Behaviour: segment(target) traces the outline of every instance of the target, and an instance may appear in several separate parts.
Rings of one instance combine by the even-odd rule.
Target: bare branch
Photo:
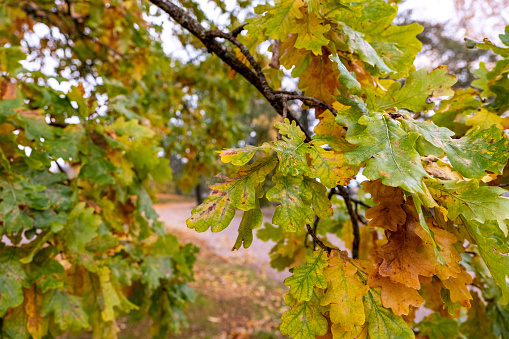
[[[352,246],[352,258],[357,260],[359,256],[360,238],[359,226],[358,224],[357,215],[354,210],[352,205],[352,201],[348,190],[346,187],[338,185],[337,188],[339,193],[343,198],[345,202],[350,219],[352,223],[353,231],[354,238]]]

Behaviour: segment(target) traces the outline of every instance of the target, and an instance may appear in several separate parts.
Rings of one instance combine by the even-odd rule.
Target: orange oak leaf
[[[334,101],[333,95],[334,96],[340,83],[338,79],[340,74],[337,68],[329,58],[330,53],[324,50],[322,55],[317,55],[319,56],[311,55],[311,63],[308,68],[300,78],[299,83],[299,89],[303,90],[306,96],[311,96],[330,104]]]
[[[473,279],[466,271],[462,271],[456,278],[450,276],[448,279],[442,280],[443,286],[450,291],[450,298],[452,302],[459,302],[463,307],[468,308],[471,306],[470,302],[473,298],[466,286],[472,284]]]
[[[362,184],[364,191],[371,194],[374,203],[377,204],[385,202],[399,205],[404,203],[404,194],[402,189],[395,187],[387,186],[383,184],[381,179],[373,181],[364,181]]]
[[[397,231],[399,225],[403,225],[406,220],[406,214],[401,205],[404,201],[403,191],[399,188],[383,185],[381,180],[363,182],[363,186],[364,190],[372,195],[374,201],[377,205],[371,208],[366,211],[366,218],[371,219],[369,223],[369,227],[378,227],[395,232]]]
[[[365,214],[366,218],[370,220],[368,225],[371,227],[378,227],[395,232],[397,231],[398,225],[403,225],[406,220],[406,214],[400,205],[390,204],[386,203],[382,203],[367,210]]]
[[[409,306],[419,307],[424,303],[424,299],[419,294],[416,289],[408,287],[402,284],[393,282],[388,278],[380,275],[376,269],[370,272],[368,279],[368,285],[371,287],[381,287],[381,298],[383,306],[387,308],[391,308],[394,313],[399,316],[403,315],[408,315],[410,310]]]
[[[408,287],[419,289],[420,285],[419,276],[431,277],[436,274],[435,264],[421,254],[418,250],[422,242],[421,238],[415,233],[416,229],[422,227],[412,216],[408,216],[405,225],[399,226],[397,232],[388,234],[388,243],[377,252],[377,256],[382,259],[379,269],[380,275],[390,278],[391,281],[400,283]]]
[[[434,235],[434,239],[440,248],[440,253],[446,264],[447,265],[440,265],[435,256],[432,240],[423,228],[416,228],[416,234],[421,238],[422,242],[420,253],[428,253],[427,257],[431,260],[434,260],[436,266],[437,276],[442,280],[448,279],[450,277],[457,277],[461,272],[461,268],[458,262],[462,260],[462,258],[458,251],[452,245],[457,242],[457,237],[451,233],[435,226],[434,218],[425,218],[427,225]]]

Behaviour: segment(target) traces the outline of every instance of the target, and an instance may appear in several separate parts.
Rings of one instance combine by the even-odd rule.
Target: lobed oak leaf
[[[259,160],[250,165],[245,166],[240,168],[236,178],[229,178],[223,183],[216,184],[211,186],[212,191],[210,195],[205,199],[204,203],[194,208],[191,216],[186,222],[188,227],[194,229],[198,232],[204,232],[210,227],[213,232],[219,232],[228,226],[235,214],[236,208],[246,211],[253,209],[256,205],[256,196],[255,187],[273,170],[277,163],[277,159],[273,157],[267,157]]]
[[[430,95],[437,96],[453,96],[454,92],[451,88],[457,81],[455,75],[449,74],[447,66],[440,66],[428,73],[424,68],[413,72],[407,77],[403,88],[399,82],[393,82],[391,86],[384,96],[377,98],[377,104],[382,111],[392,107],[408,109],[415,111],[426,111],[434,107],[434,103],[428,103],[427,99]]]
[[[268,18],[261,26],[266,29],[265,34],[274,39],[279,39],[284,42],[288,37],[288,33],[295,27],[297,19],[303,18],[303,14],[299,9],[305,5],[304,0],[284,0],[277,3],[273,6],[259,6],[260,10],[256,11],[260,15],[262,11],[266,12],[264,16]]]
[[[266,196],[269,201],[281,201],[281,205],[277,206],[271,223],[281,226],[285,232],[295,232],[307,224],[313,222],[313,212],[307,202],[311,199],[310,192],[301,190],[303,179],[302,175],[296,176],[285,176],[278,170],[272,179],[276,185],[267,192]]]
[[[434,218],[425,218],[428,227],[431,232],[436,243],[440,248],[439,252],[444,262],[443,266],[436,260],[436,266],[437,276],[442,280],[447,279],[450,277],[457,277],[461,272],[461,266],[457,263],[463,259],[454,246],[452,245],[458,241],[457,237],[448,231],[441,229],[433,225]],[[433,240],[426,231],[424,228],[416,228],[416,234],[422,239],[421,252],[422,253],[428,252],[427,257],[431,259],[434,255],[434,245]]]
[[[332,336],[333,334],[333,339],[364,339],[368,338],[368,324],[359,325],[354,326],[352,330],[347,331],[339,324],[333,324],[331,328]]]
[[[368,222],[370,227],[379,227],[389,231],[396,232],[399,225],[403,225],[405,223],[407,215],[406,214],[400,205],[394,204],[382,203],[369,209],[365,213],[366,219],[372,219]]]
[[[253,238],[253,229],[257,229],[261,226],[263,221],[263,217],[262,212],[259,205],[259,201],[257,199],[255,208],[248,211],[245,211],[241,220],[238,230],[238,236],[232,250],[238,250],[242,246],[247,249],[252,244]]]
[[[346,25],[342,24],[341,26],[347,38],[346,43],[350,47],[350,51],[357,52],[361,60],[369,64],[377,69],[379,74],[385,75],[395,72],[387,66],[382,58],[378,54],[376,50],[364,39],[364,34],[361,33],[354,30],[350,27]]]
[[[220,156],[223,163],[230,163],[236,166],[242,166],[249,162],[253,157],[257,151],[265,151],[267,154],[270,147],[268,144],[264,144],[261,146],[255,147],[257,146],[248,145],[243,148],[236,148],[226,149],[218,152]]]
[[[327,266],[327,254],[322,251],[315,251],[312,256],[308,256],[305,263],[293,269],[293,275],[285,279],[284,284],[290,287],[290,292],[297,301],[309,301],[313,295],[313,293],[315,286],[322,289],[327,287],[327,283],[323,271],[324,267]]]
[[[368,277],[367,283],[371,288],[381,287],[381,300],[384,307],[391,308],[395,315],[400,316],[404,314],[408,315],[410,311],[409,307],[412,306],[418,308],[424,303],[424,299],[420,296],[416,289],[408,287],[402,284],[393,282],[388,278],[381,276],[378,272],[378,270],[372,270]]]
[[[467,221],[466,224],[468,232],[472,237],[477,245],[482,258],[488,268],[495,283],[501,289],[502,295],[499,302],[503,305],[509,304],[509,287],[507,283],[507,278],[509,275],[509,245],[508,237],[504,235],[494,222],[489,222],[481,223],[473,221]]]
[[[328,327],[328,323],[326,319],[322,314],[317,295],[313,293],[312,297],[310,301],[298,302],[292,298],[285,298],[286,301],[292,308],[283,314],[281,318],[281,323],[280,330],[282,334],[286,334],[295,339],[305,339],[312,338],[316,335],[324,335],[327,331]]]
[[[311,56],[311,62],[308,68],[301,76],[299,80],[299,89],[303,90],[307,96],[311,96],[330,104],[334,101],[333,97],[336,93],[340,84],[338,79],[340,75],[337,67],[334,67],[334,63],[329,59],[329,53],[322,52],[324,53],[318,56],[314,55]]]
[[[334,214],[331,202],[328,197],[327,189],[320,183],[315,180],[305,177],[303,181],[304,185],[303,190],[309,191],[311,193],[311,197],[310,202],[313,207],[315,213],[320,219],[325,220]]]
[[[326,292],[320,302],[322,306],[330,305],[330,318],[333,323],[339,323],[341,327],[350,332],[356,325],[363,325],[365,321],[365,315],[362,306],[362,300],[370,288],[367,286],[356,277],[357,268],[349,262],[336,255],[330,257],[329,262],[329,266],[323,271],[328,284]]]
[[[450,291],[450,298],[451,302],[459,302],[463,307],[468,308],[471,306],[469,301],[473,298],[466,286],[472,284],[472,277],[465,271],[461,271],[456,278],[451,276],[447,279],[441,279],[444,286],[446,288]]]
[[[406,324],[402,317],[394,315],[392,311],[383,307],[381,300],[380,292],[376,290],[370,289],[364,299],[364,306],[368,328],[369,338],[378,339],[392,338],[411,339],[415,338],[414,333],[408,324]]]
[[[441,316],[439,313],[433,313],[426,317],[418,323],[419,330],[421,334],[430,338],[435,339],[449,339],[458,338],[459,334],[459,326],[458,322],[454,319],[449,318]]]
[[[354,135],[347,137],[347,141],[360,146],[354,151],[346,153],[347,161],[351,164],[361,164],[367,160],[366,168],[362,173],[371,180],[375,180],[381,178],[383,183],[389,186],[400,187],[409,192],[424,194],[424,187],[421,179],[427,175],[421,164],[420,157],[414,147],[416,141],[419,136],[416,132],[407,134],[401,127],[399,123],[387,115],[379,113],[374,113],[371,117],[363,116],[359,119],[358,123],[367,127],[364,130]]]
[[[369,224],[370,227],[378,227],[395,232],[397,231],[398,225],[403,225],[406,220],[406,214],[401,205],[404,201],[403,191],[400,188],[383,185],[381,180],[377,180],[375,181],[366,181],[362,183],[364,190],[372,195],[373,201],[379,205],[377,205],[367,210],[365,214],[366,218],[370,219]]]
[[[295,48],[311,50],[316,55],[322,55],[322,47],[327,45],[330,41],[323,35],[330,31],[330,25],[313,13],[306,12],[303,16],[303,18],[298,20],[295,26],[291,30],[290,32],[298,35],[298,36],[295,42]]]
[[[447,181],[439,180],[437,181],[428,183],[428,187],[433,195],[441,204],[447,208],[447,217],[452,220],[461,215],[467,220],[485,223],[490,220],[496,221],[503,232],[507,235],[507,226],[504,221],[509,218],[509,198],[504,197],[505,190],[499,187],[481,186],[475,181]]]
[[[388,277],[391,281],[396,282],[415,289],[419,289],[420,285],[419,276],[430,277],[436,274],[436,271],[434,263],[422,255],[418,250],[422,242],[421,238],[416,234],[416,229],[421,227],[417,221],[412,216],[408,216],[405,225],[399,226],[397,232],[391,233],[388,237],[388,243],[377,252],[377,256],[383,259],[379,269],[380,276]]]

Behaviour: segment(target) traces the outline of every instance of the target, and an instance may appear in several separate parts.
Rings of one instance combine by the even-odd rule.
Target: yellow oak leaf
[[[298,34],[295,44],[295,48],[311,50],[316,55],[322,55],[322,47],[327,45],[330,41],[324,36],[330,29],[330,24],[325,24],[325,20],[318,17],[313,13],[307,12],[303,17],[303,19],[298,20],[296,24],[291,28],[291,33]]]
[[[473,298],[466,286],[472,284],[472,277],[466,271],[462,271],[456,278],[450,276],[448,279],[442,280],[443,286],[450,291],[450,298],[452,302],[458,302],[464,307],[469,309],[471,305],[470,302]]]
[[[339,324],[333,324],[331,329],[332,333],[334,339],[364,339],[368,338],[368,323],[366,323],[362,325],[355,325],[351,331],[347,331]]]
[[[419,307],[424,303],[424,299],[419,294],[416,289],[408,287],[402,284],[393,282],[388,278],[380,275],[376,269],[368,275],[368,285],[371,287],[381,287],[381,295],[382,305],[387,308],[391,308],[394,313],[399,316],[404,315],[402,314],[408,315],[410,310],[409,306]]]
[[[465,123],[468,126],[472,126],[472,128],[480,127],[480,129],[487,129],[494,125],[499,129],[504,130],[504,120],[500,116],[485,109],[481,108],[479,111],[467,119]]]
[[[380,275],[390,278],[391,281],[400,283],[408,287],[419,289],[420,285],[419,276],[430,277],[436,274],[435,264],[426,257],[421,254],[418,250],[422,242],[421,238],[416,233],[416,228],[421,228],[420,224],[412,216],[408,216],[405,225],[399,226],[397,232],[388,234],[388,243],[381,247],[377,254],[378,257],[382,258],[382,262],[379,267],[379,271]]]
[[[347,331],[351,331],[356,325],[363,325],[365,322],[365,315],[363,307],[363,298],[369,289],[367,286],[356,277],[357,268],[349,262],[341,258],[337,255],[332,255],[329,260],[329,266],[323,271],[328,284],[327,290],[321,300],[321,305],[324,306],[330,305],[330,318],[333,323],[338,324]]]

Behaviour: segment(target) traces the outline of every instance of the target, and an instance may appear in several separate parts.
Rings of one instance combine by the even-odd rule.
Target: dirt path
[[[272,241],[264,242],[260,240],[255,236],[251,245],[248,249],[231,250],[238,236],[238,229],[242,216],[242,212],[237,213],[229,227],[218,233],[214,233],[209,230],[200,234],[194,230],[187,228],[186,221],[191,215],[191,210],[196,206],[195,202],[183,201],[185,202],[173,202],[162,204],[156,204],[155,209],[160,216],[160,220],[165,223],[170,230],[175,230],[184,235],[189,241],[198,240],[199,243],[205,244],[216,254],[220,256],[234,261],[239,264],[246,265],[254,269],[259,273],[281,281],[281,282],[290,274],[287,272],[280,272],[270,267],[270,257],[269,253],[274,244]],[[263,208],[264,223],[270,222],[273,214],[273,209],[269,208]]]
[[[283,337],[277,329],[279,325],[281,315],[288,309],[284,304],[283,297],[287,290],[283,283],[284,278],[288,276],[290,272],[279,272],[271,268],[269,252],[274,243],[264,243],[255,237],[249,249],[242,248],[238,251],[231,251],[237,237],[242,213],[237,214],[228,228],[219,233],[205,232],[199,233],[186,227],[186,221],[196,203],[187,201],[179,201],[177,197],[163,200],[171,202],[155,205],[156,211],[160,216],[160,220],[166,224],[170,231],[176,235],[181,243],[192,242],[201,248],[194,267],[195,282],[188,284],[199,294],[197,299],[185,312],[190,326],[180,334],[173,334],[168,337],[175,339],[277,339]],[[142,327],[130,330],[131,337],[126,337],[121,339],[140,338]],[[271,220],[274,209],[264,209],[264,222]]]

